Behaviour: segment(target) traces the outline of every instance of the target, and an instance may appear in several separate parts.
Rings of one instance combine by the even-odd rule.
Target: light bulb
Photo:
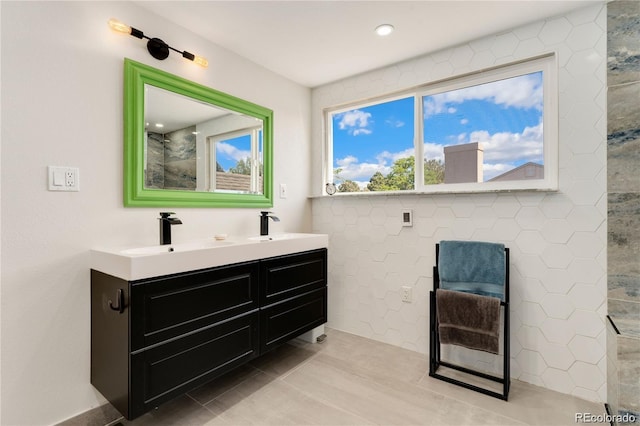
[[[203,67],[204,68],[208,67],[208,61],[206,58],[199,56],[195,56],[193,60],[193,62]]]
[[[131,34],[131,27],[121,22],[114,18],[111,18],[108,22],[109,26],[115,31],[120,32],[126,34]]]

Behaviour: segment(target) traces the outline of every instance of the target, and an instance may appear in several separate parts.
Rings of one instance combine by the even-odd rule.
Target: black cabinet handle
[[[125,306],[124,303],[124,293],[123,289],[118,289],[116,299],[117,297],[117,305],[114,306],[113,302],[109,299],[109,306],[112,310],[117,311],[121,314],[122,312],[123,314]]]

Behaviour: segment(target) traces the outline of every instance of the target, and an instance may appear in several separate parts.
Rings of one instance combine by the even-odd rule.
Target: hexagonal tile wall
[[[551,193],[409,194],[342,195],[315,197],[312,201],[313,231],[330,235],[328,326],[428,354],[428,294],[431,289],[436,243],[445,238],[502,242],[511,249],[511,334],[512,378],[593,400],[606,401],[604,345],[600,341],[605,331],[606,293],[606,183],[603,177],[606,163],[606,5],[593,5],[566,15],[527,25],[499,35],[488,37],[313,89],[312,94],[312,158],[323,158],[322,109],[355,102],[492,66],[555,51],[559,59],[559,191]],[[500,362],[473,352],[448,348],[446,353],[458,362],[500,372]],[[400,214],[405,207],[413,210],[413,227],[402,227]],[[401,302],[401,286],[412,288],[413,303]],[[313,179],[322,180],[322,163],[313,163]]]

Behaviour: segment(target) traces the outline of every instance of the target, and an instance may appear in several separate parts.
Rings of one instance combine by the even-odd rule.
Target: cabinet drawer
[[[243,316],[141,351],[131,355],[131,372],[132,418],[174,397],[190,390],[225,373],[257,356],[259,347],[258,328],[259,313],[257,311]]]
[[[257,261],[219,268],[137,282],[133,282],[131,288],[131,350],[135,351],[147,346],[161,342],[258,308],[258,282],[259,265]]]
[[[260,317],[261,337],[261,354],[292,338],[323,324],[327,321],[327,286],[261,309]]]
[[[263,306],[290,298],[322,287],[326,285],[327,261],[327,249],[323,249],[308,252],[269,259],[261,263],[261,302]]]

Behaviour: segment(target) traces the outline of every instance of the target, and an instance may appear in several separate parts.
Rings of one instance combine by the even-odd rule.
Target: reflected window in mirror
[[[145,188],[214,192],[263,194],[263,190],[261,177],[262,163],[262,121],[256,118],[239,114],[203,103],[195,102],[190,98],[149,85],[145,85],[146,100],[145,119]]]
[[[209,137],[208,149],[211,154],[209,162],[209,171],[210,180],[209,187],[216,191],[259,193],[262,191],[262,172],[263,168],[261,159],[262,131],[260,127],[255,127],[225,134]]]

